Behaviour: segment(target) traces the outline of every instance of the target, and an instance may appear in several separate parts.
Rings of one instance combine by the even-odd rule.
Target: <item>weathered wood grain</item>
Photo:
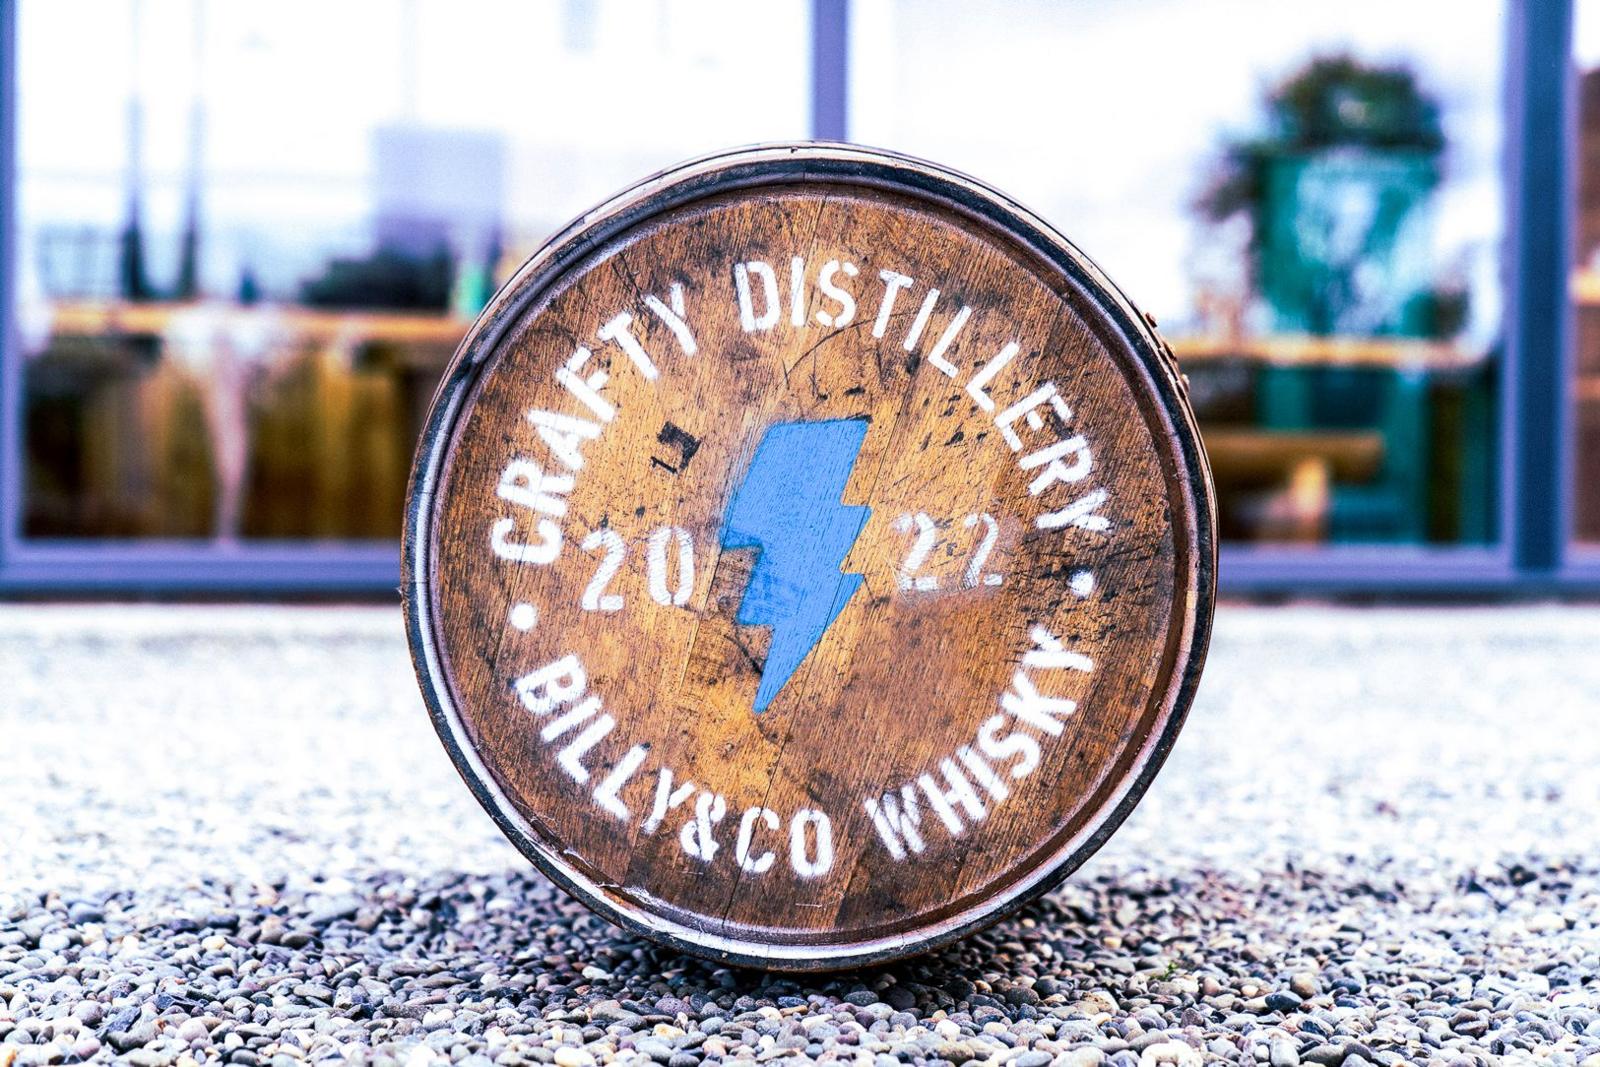
[[[692,951],[772,967],[821,969],[902,955],[958,936],[1022,904],[1084,861],[1137,800],[1177,734],[1203,659],[1213,596],[1214,534],[1205,463],[1170,355],[1152,329],[1077,251],[1025,212],[969,180],[906,158],[840,146],[772,146],[699,161],[645,183],[581,220],[517,274],[464,342],[436,400],[408,503],[405,595],[414,657],[439,730],[468,782],[522,851],[607,916]],[[833,491],[812,457],[752,457],[787,441],[823,442],[841,420],[864,420]],[[764,665],[811,638],[799,622],[835,592],[842,605],[763,711],[755,707]],[[777,469],[779,483],[753,486],[783,520],[740,540],[752,519],[728,513],[738,487]],[[828,524],[870,509],[853,542]],[[813,428],[767,446],[767,431],[790,423]]]

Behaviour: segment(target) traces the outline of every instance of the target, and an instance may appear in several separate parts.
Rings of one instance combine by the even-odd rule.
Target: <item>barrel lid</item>
[[[403,593],[413,660],[437,730],[469,787],[517,847],[551,877],[610,920],[684,950],[742,964],[807,971],[885,961],[946,942],[1020,907],[1082,863],[1132,810],[1174,741],[1199,678],[1214,600],[1215,536],[1209,478],[1180,377],[1156,331],[1078,249],[1016,202],[964,175],[904,156],[842,144],[756,146],[696,160],[642,182],[566,227],[497,294],[459,348],[437,393],[418,452],[407,510]]]

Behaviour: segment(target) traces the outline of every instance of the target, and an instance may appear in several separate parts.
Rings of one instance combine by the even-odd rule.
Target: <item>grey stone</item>
[[[661,1063],[667,1063],[675,1051],[667,1042],[653,1037],[644,1037],[635,1042],[635,1046],[639,1052]]]

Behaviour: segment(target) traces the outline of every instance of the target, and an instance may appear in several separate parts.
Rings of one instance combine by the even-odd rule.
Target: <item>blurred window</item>
[[[1575,6],[1574,42],[1579,81],[1577,96],[1578,131],[1574,164],[1577,176],[1577,207],[1573,229],[1574,267],[1571,292],[1575,308],[1575,352],[1572,396],[1575,439],[1573,533],[1575,540],[1591,547],[1600,544],[1600,5],[1591,0],[1583,0]]]
[[[1237,542],[1479,544],[1495,541],[1501,294],[1504,5],[1486,0],[1435,3],[1389,0],[1264,5],[1256,0],[991,0],[856,0],[851,11],[851,138],[939,160],[995,183],[1059,227],[1162,324],[1188,373],[1217,480],[1223,537]]]
[[[687,157],[738,143],[806,137],[809,123],[809,4],[804,0],[542,0],[190,0],[23,0],[18,16],[16,242],[24,436],[23,536],[33,538],[179,538],[221,543],[259,539],[395,539],[410,457],[434,384],[467,324],[500,281],[566,220],[634,180]]]

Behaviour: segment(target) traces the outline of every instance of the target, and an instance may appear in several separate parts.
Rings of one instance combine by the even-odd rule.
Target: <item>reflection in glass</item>
[[[1505,12],[1487,0],[1454,5],[1444,21],[1435,7],[1362,1],[1337,5],[1265,5],[1239,0],[1055,3],[1019,0],[976,8],[942,0],[857,0],[852,62],[854,134],[863,140],[950,162],[1012,192],[1064,231],[1161,322],[1188,374],[1217,481],[1223,536],[1234,541],[1477,544],[1493,540],[1501,218],[1501,61]],[[951,78],[953,69],[990,72],[989,77]]]
[[[1578,201],[1574,225],[1575,266],[1571,294],[1574,305],[1575,349],[1573,392],[1574,460],[1574,539],[1590,545],[1600,543],[1600,8],[1591,0],[1576,5],[1575,48],[1578,71],[1576,168]]]
[[[512,270],[568,218],[646,173],[727,144],[805,136],[808,117],[808,5],[802,0],[759,5],[671,0],[392,0],[142,3],[137,0],[27,0],[18,13],[18,318],[23,341],[24,535],[32,538],[323,539],[394,539],[411,455],[434,384],[471,318]]]

